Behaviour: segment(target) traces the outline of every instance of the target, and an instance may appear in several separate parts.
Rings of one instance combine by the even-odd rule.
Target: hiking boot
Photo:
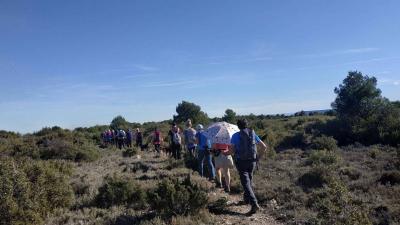
[[[239,206],[243,205],[247,205],[251,203],[250,202],[246,200],[242,200],[238,202],[237,205]]]
[[[261,210],[261,207],[257,204],[256,204],[252,206],[250,211],[245,215],[250,216],[251,216]]]
[[[224,191],[229,194],[230,192],[230,188],[229,187],[225,187]]]

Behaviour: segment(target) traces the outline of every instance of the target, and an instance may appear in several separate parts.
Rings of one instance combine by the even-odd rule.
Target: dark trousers
[[[118,143],[118,148],[121,149],[124,147],[124,140],[122,139],[118,139],[117,145]]]
[[[138,147],[142,148],[143,143],[141,139],[140,140],[136,140],[136,147]]]
[[[257,205],[258,203],[255,195],[253,189],[252,185],[253,173],[256,167],[256,162],[253,160],[237,160],[236,162],[236,166],[240,176],[240,180],[244,190],[244,201],[248,202],[252,205]]]
[[[161,147],[160,149],[160,144],[154,144],[155,149],[157,153],[160,153]]]
[[[175,159],[181,159],[181,145],[179,144],[172,144],[171,146],[172,154]]]
[[[195,153],[194,155],[195,149],[197,147],[194,146],[190,146],[192,147],[187,147],[187,149],[191,157],[195,157]]]
[[[127,147],[131,148],[132,146],[132,140],[131,139],[127,139],[127,142],[126,143]]]

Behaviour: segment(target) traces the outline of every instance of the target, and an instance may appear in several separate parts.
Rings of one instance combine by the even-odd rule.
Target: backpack
[[[118,137],[122,139],[125,138],[125,132],[123,131],[119,131],[118,136]]]
[[[239,133],[240,141],[239,147],[238,158],[241,160],[256,160],[257,158],[256,136],[254,130],[250,130],[248,134],[243,130],[242,129]]]
[[[186,144],[195,144],[196,140],[196,131],[193,129],[189,129],[185,130],[185,132],[187,140],[188,143]]]
[[[181,144],[181,137],[178,132],[173,132],[172,139],[174,144]]]

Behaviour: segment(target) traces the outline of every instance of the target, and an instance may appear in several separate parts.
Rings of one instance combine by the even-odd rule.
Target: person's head
[[[154,130],[156,133],[158,131],[158,127],[155,127]]]
[[[240,119],[237,121],[237,125],[240,130],[244,130],[242,129],[248,128],[248,121],[245,119]]]
[[[193,127],[192,126],[192,122],[191,119],[188,119],[186,122],[186,126],[189,128]]]
[[[173,129],[177,127],[177,125],[174,121],[171,125],[171,129],[172,127]]]
[[[203,125],[202,124],[198,124],[196,127],[196,130],[200,131],[204,129]]]
[[[136,128],[136,132],[140,132],[140,128]]]

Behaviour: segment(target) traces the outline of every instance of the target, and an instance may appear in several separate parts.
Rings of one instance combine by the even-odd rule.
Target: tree
[[[111,129],[117,130],[120,129],[125,129],[129,128],[129,124],[126,120],[125,118],[120,115],[116,117],[112,120],[110,125]]]
[[[337,96],[335,100],[332,104],[332,108],[337,112],[338,117],[343,119],[351,117],[366,117],[382,100],[381,94],[381,90],[377,88],[377,80],[375,77],[363,76],[362,72],[354,71],[350,71],[348,75],[339,86],[334,89],[334,91]]]
[[[179,123],[182,122],[186,121],[187,119],[191,119],[193,124],[200,124],[198,123],[206,124],[209,122],[209,118],[208,118],[207,114],[202,111],[201,112],[201,107],[193,103],[185,101],[181,101],[176,108],[177,115],[173,116],[174,121]]]
[[[236,122],[236,113],[231,109],[226,109],[225,114],[222,119],[222,120],[226,122],[235,124]]]
[[[365,76],[360,72],[352,70],[339,86],[333,90],[338,95],[332,105],[333,110],[337,113],[338,120],[341,123],[339,133],[344,134],[344,137],[349,138],[344,142],[358,141],[365,144],[385,143],[392,144],[396,144],[400,141],[397,139],[400,135],[400,123],[399,112],[389,100],[381,96],[381,90],[377,88],[377,79],[374,77]]]

